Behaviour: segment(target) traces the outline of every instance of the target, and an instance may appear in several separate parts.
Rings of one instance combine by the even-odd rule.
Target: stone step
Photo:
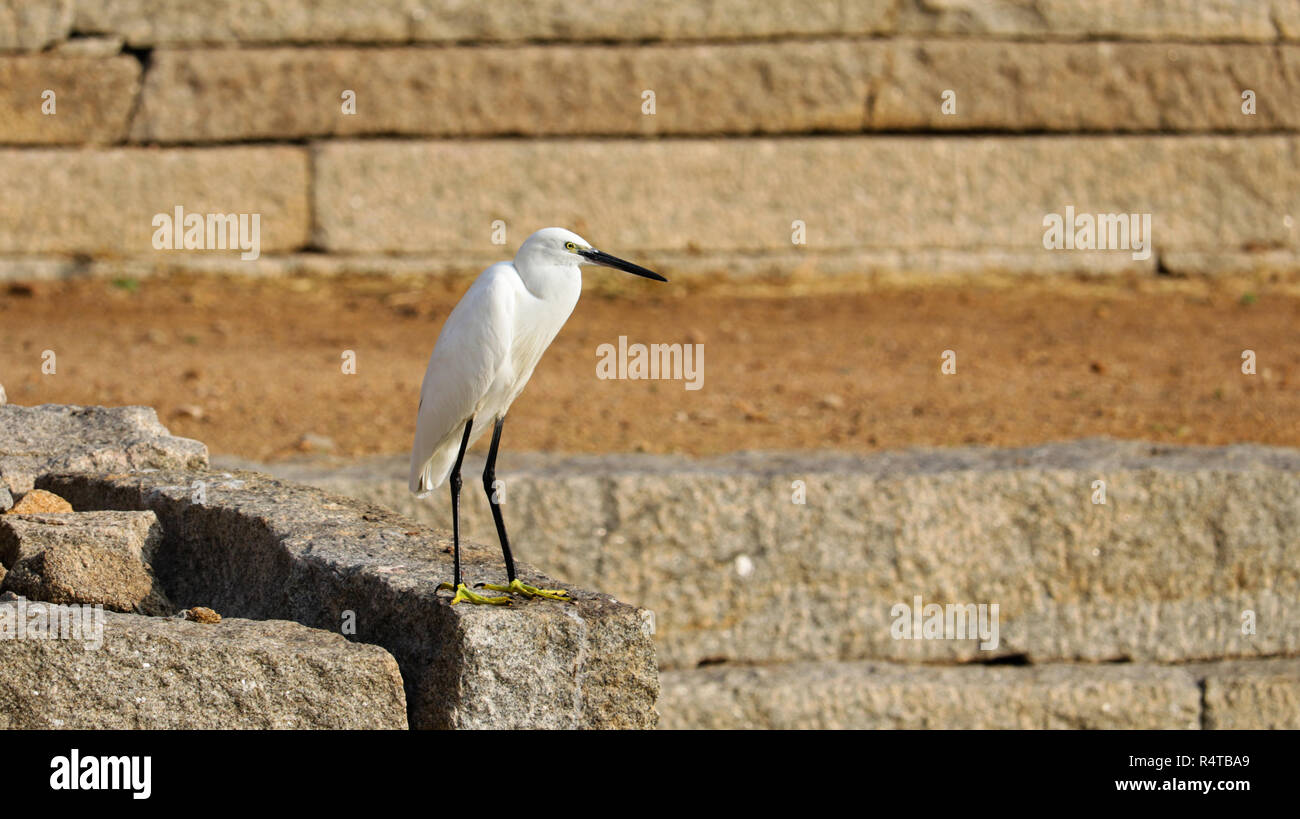
[[[902,254],[883,266],[923,268],[934,255],[982,247],[981,254],[1003,254],[1010,270],[1032,265],[1031,253],[1043,257],[1042,270],[1116,268],[1085,256],[1116,256],[1122,269],[1147,269],[1159,253],[1222,253],[1225,248],[1292,251],[1299,247],[1289,214],[1300,213],[1300,171],[1290,157],[1300,149],[1300,137],[1270,136],[1075,136],[986,139],[971,137],[858,137],[640,140],[334,141],[308,149],[294,146],[143,149],[0,149],[0,254],[41,259],[72,254],[131,256],[165,268],[173,257],[239,260],[240,249],[181,253],[153,249],[156,215],[256,214],[260,222],[256,253],[285,254],[315,248],[330,255],[437,254],[501,258],[502,248],[492,244],[493,223],[502,219],[513,236],[539,225],[565,224],[647,263],[702,251],[710,268],[729,270],[728,256],[778,255],[783,270],[803,251],[814,265],[819,254]],[[1044,218],[1068,216],[1138,213],[1141,234],[1124,237],[1114,223],[1099,229],[1109,243],[1128,242],[1127,250],[1045,250]],[[570,183],[572,167],[581,167],[612,194],[599,210]],[[792,244],[796,223],[802,223],[807,245]],[[521,170],[507,180],[498,172],[503,165]]]
[[[1265,132],[1300,128],[1300,46],[1173,44],[1157,49],[1138,43],[1010,43],[993,40],[933,40],[904,38],[718,45],[465,47],[461,48],[161,49],[153,55],[130,136],[136,142],[211,142],[339,136],[587,136],[855,133],[864,131]],[[1255,114],[1242,114],[1242,93],[1249,88],[1256,96]],[[355,116],[342,113],[343,90],[354,93]],[[117,87],[134,91],[134,77],[127,75]],[[31,77],[29,97],[39,97],[38,80]],[[35,60],[9,62],[35,71]],[[944,93],[952,92],[952,109],[942,107]],[[653,112],[647,109],[646,91],[654,94]],[[80,70],[95,72],[93,60]]]
[[[1300,451],[1251,445],[1183,448],[1102,439],[1021,449],[922,450],[874,455],[752,454],[698,460],[655,456],[544,456],[509,453],[498,468],[515,555],[655,611],[660,667],[689,668],[712,661],[768,663],[802,660],[966,661],[1020,655],[1042,662],[1063,660],[1169,662],[1300,654]],[[438,526],[449,525],[448,503],[443,492],[418,502],[407,490],[405,457],[320,466],[283,464],[267,467],[271,472],[377,503]],[[898,639],[914,621],[895,606],[913,607],[918,594],[923,604],[998,605],[998,646],[982,651],[978,639]],[[463,529],[481,543],[496,543],[487,503],[478,490],[462,500]],[[1094,481],[1105,481],[1105,504],[1094,504]],[[801,483],[805,503],[794,502]]]
[[[1083,274],[1104,275],[1123,273],[1154,274],[1159,271],[1178,276],[1290,274],[1300,267],[1300,251],[1292,249],[1153,253],[1148,259],[1134,260],[1129,254],[1095,251],[1048,254],[1032,249],[918,249],[910,250],[851,249],[791,251],[754,254],[655,252],[655,266],[673,276],[725,277],[736,280],[751,277],[779,280],[816,275],[842,277],[850,288],[860,275],[894,276],[913,283],[918,274],[931,282],[947,277],[958,283],[971,276],[994,275],[1038,276]],[[91,260],[44,256],[0,257],[0,281],[44,281],[86,277],[106,279],[159,277],[170,274],[266,277],[364,275],[394,276],[475,275],[510,252],[500,249],[396,256],[368,254],[336,255],[317,253],[269,254],[250,261],[218,253]]]
[[[51,149],[0,149],[0,230],[0,254],[81,254],[111,256],[138,255],[146,256],[191,255],[180,251],[155,250],[153,239],[160,226],[153,221],[159,213],[173,219],[176,207],[183,208],[182,214],[246,214],[259,216],[259,251],[272,252],[299,249],[309,243],[311,218],[307,150],[291,146],[260,146],[207,149],[174,148],[162,151],[147,148],[63,150]],[[241,251],[213,251],[239,257]]]
[[[115,33],[137,47],[180,44],[287,42],[432,43],[458,42],[695,39],[718,39],[851,33],[874,34],[889,29],[897,0],[862,2],[843,0],[782,0],[757,6],[744,0],[715,0],[704,5],[693,0],[668,0],[650,7],[636,0],[600,0],[577,10],[563,0],[534,0],[526,4],[501,0],[465,4],[428,0],[380,0],[360,6],[345,0],[285,0],[271,6],[251,5],[241,0],[203,2],[168,0],[116,0],[107,3],[76,0],[75,24],[79,30]],[[1261,26],[1261,15],[1247,10],[1244,23],[1232,21],[1230,31],[1254,31],[1259,38],[1277,39],[1277,28]],[[1177,9],[1173,14],[1154,15],[1171,21],[1194,20],[1195,16]]]
[[[947,276],[956,281],[985,274],[1027,276],[1134,273],[1154,275],[1159,269],[1174,274],[1213,275],[1226,272],[1287,273],[1300,267],[1300,252],[1289,250],[1159,254],[1135,261],[1130,254],[1098,251],[1047,254],[1035,249],[917,249],[905,250],[837,249],[752,253],[692,253],[688,251],[656,251],[654,264],[671,277],[723,277],[734,280],[762,277],[770,281],[812,276],[842,276],[850,288],[861,281],[860,276],[881,274],[914,284],[918,275],[930,283]],[[0,281],[45,281],[84,277],[108,279],[164,277],[171,274],[265,277],[363,275],[393,276],[474,275],[511,254],[509,249],[501,248],[409,255],[296,253],[263,255],[255,260],[243,260],[237,255],[199,253],[89,260],[38,255],[0,258]]]
[[[267,5],[227,0],[0,0],[0,21],[13,20],[17,25],[0,27],[0,49],[39,49],[67,37],[71,31],[107,33],[125,38],[132,46],[221,43],[422,42],[722,40],[799,36],[920,34],[1001,36],[1006,38],[1236,41],[1265,42],[1300,39],[1300,10],[1288,0],[1179,0],[1139,4],[1118,0],[1081,3],[1037,3],[1026,0],[945,0],[942,4],[912,0],[782,0],[757,4],[740,0],[664,0],[649,7],[637,0],[599,0],[584,6],[580,15],[565,0],[535,0],[523,6],[509,0],[482,0],[473,4],[401,0],[380,0],[360,6],[347,0],[289,0]]]
[[[1179,729],[1197,728],[1294,729],[1300,726],[1300,659],[1223,662],[1182,667],[1138,664],[1015,666],[927,666],[861,662],[818,662],[759,667],[717,667],[667,672],[661,676],[660,723],[662,728],[743,729]]]
[[[500,219],[516,235],[539,225],[564,224],[607,246],[655,263],[654,252],[767,253],[798,251],[960,249],[976,247],[1068,256],[1077,251],[1044,249],[1046,215],[1150,214],[1150,243],[1110,254],[1140,261],[1158,251],[1221,251],[1225,248],[1295,248],[1299,234],[1287,223],[1300,209],[1300,170],[1292,160],[1300,145],[1294,136],[1210,136],[856,137],[638,140],[578,140],[328,141],[314,147],[314,208],[318,246],[328,253],[420,253],[491,250],[492,223]],[[574,167],[597,182],[594,188],[572,185]],[[1110,246],[1124,239],[1113,225],[1102,230]],[[796,222],[803,223],[805,245],[794,245]]]
[[[0,56],[0,124],[0,144],[100,144],[126,141],[129,119],[140,89],[141,63],[129,56],[101,57],[42,55]]]
[[[406,703],[397,662],[381,647],[351,642],[340,635],[284,621],[227,619],[215,624],[110,612],[90,607],[47,604],[21,599],[0,603],[0,729],[406,729]]]

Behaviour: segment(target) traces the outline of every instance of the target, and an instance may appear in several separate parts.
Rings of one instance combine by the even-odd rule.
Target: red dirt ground
[[[1300,286],[1273,281],[1133,279],[1095,281],[1018,279],[904,286],[843,279],[834,283],[593,283],[510,414],[505,444],[515,450],[710,454],[745,449],[834,449],[862,451],[918,445],[1016,445],[1100,435],[1168,442],[1218,444],[1243,441],[1300,446]],[[204,440],[213,451],[266,460],[332,445],[303,437],[324,435],[341,455],[402,452],[411,444],[419,383],[442,321],[468,282],[380,277],[248,280],[204,277],[0,285],[0,379],[13,403],[151,404],[174,433]],[[596,347],[621,335],[636,343],[704,343],[704,388],[689,392],[680,381],[598,380]],[[957,374],[940,374],[942,351],[956,351]],[[1257,375],[1241,373],[1244,349],[1257,352]],[[341,373],[344,350],[356,351],[357,375]],[[57,353],[55,375],[40,371],[45,349]]]

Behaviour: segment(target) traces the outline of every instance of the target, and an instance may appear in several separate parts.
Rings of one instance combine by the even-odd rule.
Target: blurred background
[[[416,504],[403,487],[420,380],[442,321],[477,272],[542,226],[568,226],[599,247],[667,274],[668,287],[591,269],[580,304],[509,416],[501,464],[517,556],[549,573],[656,611],[665,727],[1300,727],[1300,276],[1300,5],[1279,0],[1167,0],[1152,3],[991,0],[555,2],[0,0],[0,383],[10,402],[153,405],[174,433],[206,441],[219,464],[251,466],[383,503],[425,521],[447,524],[442,496]],[[597,348],[627,343],[703,345],[700,390],[677,380],[600,380]],[[1000,605],[997,648],[969,639],[900,639],[893,607],[923,603]],[[1120,249],[1053,249],[1051,216],[1149,216],[1149,229]],[[255,216],[258,230],[241,249],[158,239],[179,212]],[[467,500],[470,536],[495,544],[486,502]]]

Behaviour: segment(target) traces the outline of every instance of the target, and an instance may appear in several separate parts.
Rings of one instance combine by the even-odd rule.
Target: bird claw
[[[450,583],[445,582],[438,585],[438,590],[450,590],[456,592],[450,603],[452,605],[467,601],[475,604],[498,605],[509,605],[511,601],[509,597],[488,597],[471,591],[462,583],[455,587]]]
[[[565,589],[543,589],[523,583],[516,578],[507,586],[479,583],[475,587],[532,597],[538,597],[565,602],[573,602],[574,600]]]

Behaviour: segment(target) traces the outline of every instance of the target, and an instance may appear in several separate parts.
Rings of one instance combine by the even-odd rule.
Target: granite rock
[[[1200,727],[1200,690],[1195,677],[1184,669],[1153,666],[1109,665],[1054,665],[1039,667],[968,665],[949,667],[851,662],[822,662],[746,668],[720,667],[664,673],[661,706],[664,728],[753,729],[1187,729]]]
[[[437,585],[452,578],[450,537],[384,509],[254,473],[201,470],[168,470],[124,475],[67,474],[42,476],[41,486],[61,493],[81,509],[153,510],[165,533],[153,566],[178,607],[209,606],[228,618],[289,619],[317,628],[340,631],[356,641],[379,644],[393,654],[403,671],[412,728],[643,728],[655,725],[658,682],[650,613],[603,595],[553,580],[524,563],[516,563],[521,580],[538,585],[570,589],[574,603],[519,599],[510,607],[450,605],[451,593],[437,591]],[[462,566],[466,583],[505,581],[499,550],[463,541]]]
[[[207,448],[198,441],[173,436],[158,420],[153,408],[135,406],[109,408],[92,406],[46,405],[30,407],[10,404],[0,407],[0,482],[15,493],[25,493],[32,489],[36,477],[46,472],[88,471],[107,472],[176,467],[201,467],[207,465]]]
[[[1255,730],[1264,729],[1300,729],[1300,658],[1279,658],[1252,662],[1232,661],[1201,665],[1194,668],[1204,679],[1205,727],[1217,729]]]
[[[552,456],[515,453],[501,466],[516,554],[656,611],[660,668],[689,668],[708,661],[767,663],[809,660],[971,661],[1024,654],[1037,662],[1122,660],[1176,662],[1300,653],[1300,631],[1289,626],[1300,614],[1300,451],[1265,446],[1181,447],[1097,439],[1013,449],[975,447],[871,454],[752,453],[700,459],[653,456]],[[372,458],[321,468],[284,463],[269,467],[281,476],[381,504],[434,525],[449,525],[443,499],[416,501],[405,488],[405,459]],[[999,605],[998,647],[984,652],[975,639],[894,639],[892,609],[920,595],[925,603]],[[462,502],[462,531],[474,539],[494,537],[488,505],[472,492]],[[1106,504],[1093,503],[1096,480],[1106,482]],[[1254,633],[1242,632],[1248,611],[1259,624]],[[795,503],[795,481],[802,482],[805,503]],[[466,473],[482,469],[474,458]]]
[[[154,512],[101,511],[46,515],[26,514],[0,516],[0,561],[10,569],[0,588],[37,601],[102,605],[114,611],[161,615],[171,613],[171,607],[150,566],[162,541],[162,532]]]
[[[0,606],[0,729],[406,729],[406,701],[397,662],[383,648],[348,641],[343,636],[290,622],[229,619],[215,625],[38,603],[20,599]],[[42,619],[68,631],[34,627]],[[24,636],[16,637],[17,620],[24,619]]]

